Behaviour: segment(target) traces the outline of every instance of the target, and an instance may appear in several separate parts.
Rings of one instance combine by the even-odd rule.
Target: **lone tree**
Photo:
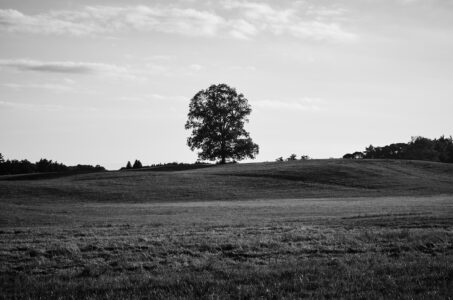
[[[251,108],[243,94],[238,94],[235,89],[225,84],[220,84],[216,85],[211,85],[208,89],[199,91],[191,100],[189,108],[188,119],[185,125],[186,130],[192,129],[191,136],[187,139],[187,143],[191,150],[200,149],[198,153],[198,157],[203,160],[211,160],[220,159],[221,164],[226,163],[227,159],[240,160],[248,157],[253,159],[259,151],[259,146],[253,142],[248,133],[244,128],[244,124],[249,121],[247,117],[251,112]]]

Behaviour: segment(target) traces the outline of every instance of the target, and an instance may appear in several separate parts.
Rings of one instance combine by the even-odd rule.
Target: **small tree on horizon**
[[[130,161],[128,161],[126,167],[126,169],[132,169],[132,166]]]
[[[291,154],[287,159],[287,161],[293,161],[297,159],[297,155],[295,154]]]
[[[251,108],[243,94],[238,94],[235,89],[225,84],[220,84],[216,85],[211,85],[208,89],[199,91],[191,100],[189,108],[188,119],[184,127],[188,130],[192,130],[191,135],[186,141],[191,150],[200,149],[198,153],[198,157],[203,160],[213,160],[220,159],[220,163],[223,164],[230,158],[234,161],[241,160],[247,157],[254,159],[259,151],[259,146],[253,142],[248,133],[244,128],[244,124],[249,121],[247,117],[251,112]]]
[[[142,164],[139,160],[135,160],[135,161],[132,167],[133,169],[137,169],[142,168]]]

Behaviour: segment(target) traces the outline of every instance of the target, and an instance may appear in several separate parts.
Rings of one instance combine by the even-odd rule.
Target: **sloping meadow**
[[[155,171],[154,169],[137,171],[104,172],[41,180],[20,180],[10,181],[0,180],[0,199],[29,202],[34,198],[38,201],[139,202],[205,201],[224,200],[331,197],[415,195],[453,194],[453,165],[441,163],[393,160],[310,160],[304,161],[244,164],[232,164],[193,170],[177,171]]]
[[[173,172],[147,170],[88,174],[49,179],[0,181],[0,298],[35,299],[123,299],[150,298],[154,299],[273,298],[398,298],[407,299],[446,298],[453,294],[453,169],[451,165],[426,162],[390,161],[315,160],[278,163],[236,164]]]

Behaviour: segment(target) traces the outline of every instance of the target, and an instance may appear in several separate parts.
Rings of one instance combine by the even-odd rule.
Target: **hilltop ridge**
[[[328,160],[318,160],[218,165],[208,168],[178,171],[151,171],[104,172],[76,175],[50,179],[30,180],[0,181],[0,199],[19,198],[24,201],[30,201],[37,198],[52,201],[152,202],[191,201],[303,198],[338,197],[393,196],[397,195],[404,196],[453,194],[453,165],[433,162],[396,160],[352,160],[330,159]]]

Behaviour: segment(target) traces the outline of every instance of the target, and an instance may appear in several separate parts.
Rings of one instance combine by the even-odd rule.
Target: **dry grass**
[[[426,162],[325,160],[321,161],[234,165],[178,172],[109,172],[31,181],[0,181],[0,299],[135,299],[139,298],[168,299],[200,298],[205,299],[253,298],[276,299],[306,298],[391,299],[450,299],[453,294],[453,171],[453,165]]]
[[[310,160],[278,163],[234,164],[187,171],[170,172],[139,171],[94,173],[44,180],[18,181],[0,181],[0,200],[28,203],[34,199],[38,201],[99,202],[125,202],[132,203],[204,201],[223,200],[347,197],[375,196],[391,196],[453,194],[453,164],[413,161],[371,160]]]
[[[47,205],[40,203],[8,206],[7,211],[19,218],[0,230],[0,258],[1,294],[3,298],[95,298],[153,298],[157,299],[180,298],[265,298],[270,299],[310,297],[317,298],[447,298],[452,295],[453,271],[453,197],[449,196],[431,197],[404,197],[323,199],[151,204],[137,204],[67,203]],[[26,216],[19,217],[23,211],[28,211]],[[48,211],[48,219],[42,216]]]

